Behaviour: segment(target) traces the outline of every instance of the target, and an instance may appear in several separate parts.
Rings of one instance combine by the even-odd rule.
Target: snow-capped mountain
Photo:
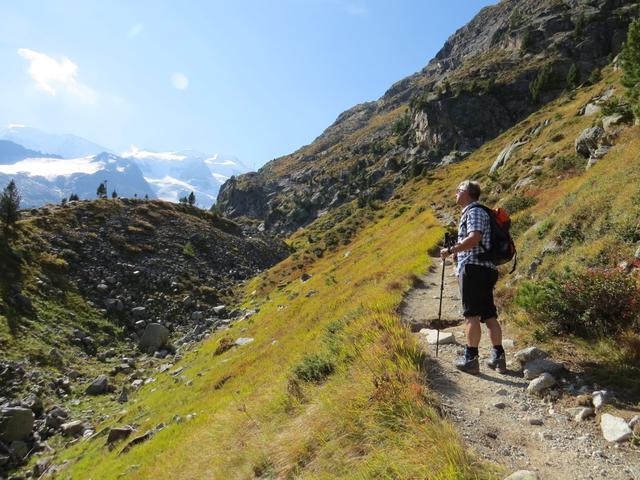
[[[132,147],[130,151],[122,153],[123,157],[135,160],[142,171],[146,180],[159,198],[169,201],[177,202],[181,197],[186,196],[193,190],[197,205],[204,208],[208,208],[214,203],[221,185],[232,175],[246,173],[249,169],[232,156],[206,155],[200,152],[189,150],[177,152],[152,152]]]
[[[22,197],[21,205],[26,208],[40,206],[46,203],[57,203],[74,192],[82,199],[96,198],[96,190],[101,183],[106,181],[109,196],[115,190],[119,196],[143,198],[146,194],[151,198],[157,197],[145,180],[139,167],[131,160],[104,152],[97,155],[66,159],[44,157],[38,158],[27,158],[12,164],[0,165],[0,185],[5,185],[13,178]]]
[[[17,124],[11,124],[0,131],[0,140],[9,140],[29,149],[66,158],[76,158],[90,155],[94,155],[104,152],[108,152],[111,150],[78,136],[70,134],[53,134],[42,131],[38,129]]]
[[[34,128],[13,124],[0,131],[0,189],[14,177],[23,198],[23,206],[28,207],[41,205],[48,202],[57,202],[75,192],[82,198],[95,198],[97,185],[107,179],[109,194],[115,189],[120,196],[145,196],[175,202],[194,191],[196,203],[200,208],[208,208],[215,203],[220,186],[231,176],[249,172],[248,168],[232,156],[215,154],[209,155],[191,150],[175,152],[153,152],[134,147],[118,156],[101,146],[75,135],[50,134]]]

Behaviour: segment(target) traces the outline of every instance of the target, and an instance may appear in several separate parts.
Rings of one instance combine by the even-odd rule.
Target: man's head
[[[479,200],[481,192],[481,189],[479,183],[474,181],[466,180],[460,183],[456,191],[456,202],[459,206],[464,207],[471,203]]]

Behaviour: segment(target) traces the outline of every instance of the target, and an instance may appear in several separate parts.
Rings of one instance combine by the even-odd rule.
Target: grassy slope
[[[260,305],[259,314],[214,337],[183,359],[184,377],[193,381],[192,387],[164,373],[139,393],[124,412],[101,426],[135,423],[142,432],[162,422],[169,425],[151,440],[118,457],[121,445],[110,452],[104,445],[105,437],[78,444],[62,455],[71,461],[67,474],[73,478],[113,479],[124,473],[130,478],[249,478],[255,476],[286,478],[484,478],[492,474],[466,455],[453,428],[438,417],[433,400],[423,385],[423,357],[409,333],[401,326],[396,310],[405,291],[411,286],[413,275],[428,266],[425,254],[443,234],[427,207],[432,203],[451,206],[455,184],[467,177],[478,178],[486,185],[490,200],[508,200],[523,193],[513,193],[513,183],[537,165],[541,167],[526,195],[533,196],[537,203],[513,216],[520,225],[521,273],[541,250],[554,231],[569,220],[580,203],[591,203],[599,216],[601,201],[610,200],[616,219],[629,207],[631,189],[637,188],[639,129],[631,126],[619,139],[613,151],[591,170],[560,168],[547,158],[573,154],[573,141],[581,130],[597,121],[597,117],[575,117],[577,109],[608,83],[616,82],[616,74],[610,74],[601,84],[579,90],[575,99],[559,99],[477,151],[464,162],[439,170],[402,188],[393,200],[380,208],[333,212],[290,239],[298,253],[255,280],[247,287],[247,306]],[[595,245],[610,243],[606,233],[596,238],[596,220],[584,226],[589,239],[543,263],[542,273],[598,258]],[[498,175],[488,178],[489,167],[502,148],[544,118],[552,123],[518,152]],[[337,370],[320,384],[297,381],[292,371],[309,353],[319,353],[333,362]],[[252,344],[215,354],[221,336],[256,338]],[[601,261],[612,262],[633,253],[634,244],[614,238],[616,255]],[[539,239],[540,222],[551,218],[554,226]],[[177,424],[172,417],[193,413],[197,414],[193,420]],[[313,275],[306,283],[298,280],[303,270]],[[515,319],[518,314],[507,309],[507,319]],[[319,259],[312,252],[317,248],[324,251]],[[320,293],[307,298],[312,289]]]

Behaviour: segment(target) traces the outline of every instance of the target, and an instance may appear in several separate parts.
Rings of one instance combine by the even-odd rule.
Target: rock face
[[[30,409],[19,407],[13,407],[0,409],[0,441],[6,443],[10,443],[14,441],[25,441],[31,434],[34,423],[34,417],[33,413]]]
[[[245,216],[263,221],[265,229],[287,233],[315,219],[325,211],[355,199],[386,199],[392,194],[396,186],[408,180],[417,171],[456,161],[460,158],[449,154],[453,151],[470,152],[511,127],[518,121],[561,93],[565,85],[546,85],[533,99],[529,88],[546,64],[556,77],[564,79],[574,63],[583,78],[609,62],[610,55],[616,55],[624,41],[634,6],[633,0],[594,0],[590,2],[539,0],[506,0],[484,8],[467,24],[450,37],[436,56],[420,71],[397,82],[377,101],[357,105],[341,114],[313,143],[291,154],[269,162],[257,172],[232,178],[221,188],[217,204],[224,213],[232,217]],[[500,168],[519,145],[516,140],[497,158],[493,170]],[[597,108],[606,96],[606,92],[591,102]],[[400,122],[400,106],[408,107],[406,117]]]

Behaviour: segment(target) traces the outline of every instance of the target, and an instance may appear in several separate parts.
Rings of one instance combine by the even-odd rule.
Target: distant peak
[[[177,154],[176,152],[155,152],[143,150],[134,145],[130,146],[130,151],[121,153],[121,156],[139,159],[145,159],[149,158],[161,160],[183,160],[188,157],[184,155]]]

